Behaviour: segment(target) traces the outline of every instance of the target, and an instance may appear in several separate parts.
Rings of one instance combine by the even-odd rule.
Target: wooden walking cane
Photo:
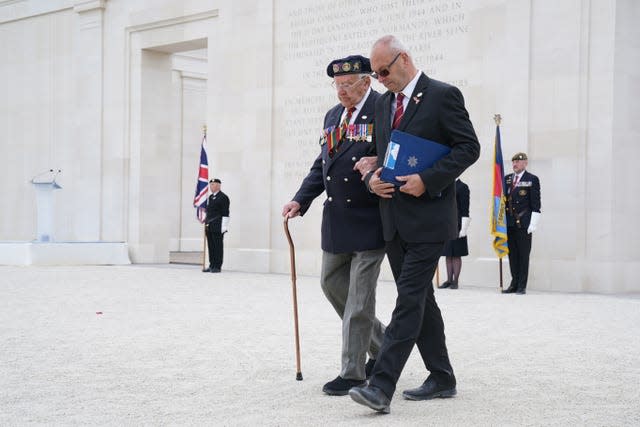
[[[288,215],[284,220],[284,229],[289,244],[292,287],[294,321],[294,323],[296,358],[296,380],[300,381],[304,379],[301,372],[299,333],[297,299],[296,278],[295,255],[295,247],[288,228]]]

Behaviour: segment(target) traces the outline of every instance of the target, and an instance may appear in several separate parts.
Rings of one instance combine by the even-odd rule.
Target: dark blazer
[[[531,215],[532,212],[540,212],[541,208],[540,183],[538,177],[530,173],[525,170],[520,180],[512,192],[511,189],[514,177],[513,173],[506,175],[504,181],[504,186],[506,197],[506,211],[507,227],[514,227],[527,229],[530,223]]]
[[[207,206],[206,223],[211,231],[214,233],[221,233],[222,217],[229,217],[229,211],[230,201],[227,195],[220,190],[216,195],[210,195],[208,199]]]
[[[425,193],[418,198],[396,190],[391,199],[380,198],[380,208],[385,240],[391,240],[397,231],[405,242],[441,242],[457,238],[457,221],[454,185],[455,179],[479,158],[480,146],[465,106],[462,94],[455,86],[429,78],[423,73],[419,79],[397,130],[434,141],[451,147],[451,152],[431,167],[420,173],[426,188]],[[376,105],[375,130],[377,145],[378,165],[382,166],[391,132],[391,108],[395,98],[393,93],[388,91],[377,100]]]
[[[377,197],[369,192],[363,183],[359,172],[353,170],[354,165],[361,157],[375,155],[375,138],[370,142],[344,140],[334,157],[328,157],[327,144],[321,145],[321,151],[293,199],[301,205],[301,215],[304,215],[311,205],[312,201],[325,190],[327,197],[324,203],[321,232],[321,246],[324,251],[332,253],[342,253],[378,249],[384,247]],[[356,124],[366,124],[373,123],[375,101],[379,98],[380,94],[372,90],[354,122]],[[344,107],[339,104],[328,111],[324,120],[324,129],[339,125]]]

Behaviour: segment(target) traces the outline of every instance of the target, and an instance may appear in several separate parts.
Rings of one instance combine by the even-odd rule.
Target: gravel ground
[[[349,397],[329,397],[320,392],[323,384],[339,374],[340,322],[321,292],[317,277],[298,277],[298,289],[303,381],[296,381],[290,279],[287,275],[238,273],[202,274],[196,266],[135,265],[111,267],[0,267],[0,425],[376,425],[640,425],[640,296],[547,293],[531,292],[525,296],[505,295],[483,288],[462,287],[458,290],[437,290],[437,298],[444,315],[450,356],[459,382],[457,398],[424,402],[403,401],[399,391],[419,385],[427,374],[415,350],[402,374],[389,416],[378,414],[353,402]],[[397,293],[392,282],[380,282],[378,289],[378,316],[387,323]]]

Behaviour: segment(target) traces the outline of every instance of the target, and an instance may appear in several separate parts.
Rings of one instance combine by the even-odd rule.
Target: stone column
[[[73,96],[75,109],[73,129],[75,160],[72,170],[64,171],[66,182],[71,183],[65,189],[73,194],[83,207],[83,213],[76,213],[72,226],[72,234],[76,240],[98,240],[102,238],[101,229],[103,125],[103,26],[103,18],[106,0],[75,0],[74,10],[77,14],[73,48],[74,92]]]

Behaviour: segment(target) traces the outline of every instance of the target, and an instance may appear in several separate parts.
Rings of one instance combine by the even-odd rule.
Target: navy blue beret
[[[369,74],[372,72],[369,58],[359,55],[353,55],[345,58],[337,59],[331,62],[327,67],[327,76],[332,77],[341,75],[356,74]]]

